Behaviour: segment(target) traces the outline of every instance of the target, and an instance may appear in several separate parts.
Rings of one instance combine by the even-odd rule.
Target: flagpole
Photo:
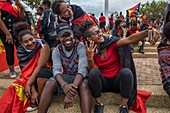
[[[108,15],[109,5],[109,1],[107,0],[105,0],[105,12],[106,22],[106,26],[108,22]]]

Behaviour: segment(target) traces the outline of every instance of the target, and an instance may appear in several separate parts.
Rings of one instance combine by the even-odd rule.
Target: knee
[[[81,85],[79,87],[79,91],[82,92],[87,92],[89,89],[88,82],[87,81],[83,81]]]
[[[128,68],[124,68],[120,71],[121,79],[128,80],[133,80],[133,75],[132,71]]]
[[[51,80],[48,80],[45,85],[43,91],[48,92],[55,92],[56,86],[55,82]]]
[[[90,79],[95,80],[97,77],[98,79],[99,74],[101,74],[100,70],[96,68],[92,68],[89,73],[88,80]]]

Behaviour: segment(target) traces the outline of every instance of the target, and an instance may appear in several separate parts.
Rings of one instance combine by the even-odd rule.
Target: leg
[[[144,54],[144,50],[145,40],[145,39],[142,40],[142,44],[139,49],[139,53],[140,53]]]
[[[56,85],[54,81],[49,79],[46,83],[41,95],[39,106],[38,111],[38,113],[47,113],[47,111],[51,104],[52,100],[53,94],[56,90],[57,89]]]
[[[45,84],[48,79],[49,78],[37,78],[38,91],[40,97],[41,95],[41,94],[45,85]]]
[[[90,91],[88,86],[88,82],[84,80],[81,85],[80,85],[78,90],[80,97],[80,103],[81,113],[91,113],[91,102],[92,104],[91,100]]]

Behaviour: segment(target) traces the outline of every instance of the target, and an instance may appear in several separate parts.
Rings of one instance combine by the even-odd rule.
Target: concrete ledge
[[[144,54],[138,53],[134,53],[132,54],[133,58],[158,58],[158,53],[156,52],[145,52]]]
[[[155,47],[144,47],[144,52],[157,52],[157,48]],[[134,47],[134,52],[139,52],[139,47]]]

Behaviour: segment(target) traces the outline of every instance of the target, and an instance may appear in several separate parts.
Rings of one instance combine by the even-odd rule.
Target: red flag
[[[137,10],[139,13],[140,3],[138,3],[138,4],[131,8],[127,10],[128,14],[128,16],[130,16]]]
[[[0,113],[25,113],[25,112],[27,108],[28,107],[29,107],[31,103],[29,98],[27,98],[24,91],[25,89],[26,84],[28,80],[37,66],[38,60],[40,54],[40,50],[38,50],[36,54],[31,60],[31,61],[22,68],[22,74],[19,79],[18,79],[9,86],[6,90],[4,94],[0,100]]]

